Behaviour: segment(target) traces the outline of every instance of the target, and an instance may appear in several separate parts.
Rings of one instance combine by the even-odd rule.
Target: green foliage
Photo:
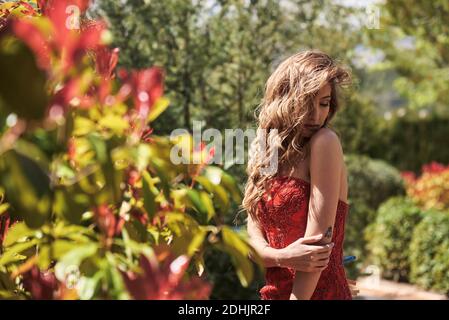
[[[377,149],[384,145],[383,140],[385,136],[381,134],[382,120],[377,113],[372,102],[358,94],[354,94],[344,96],[341,110],[337,112],[335,118],[331,121],[332,126],[340,136],[341,141],[344,152],[349,154],[353,153],[370,155],[376,153]]]
[[[370,262],[381,268],[383,277],[397,281],[404,281],[409,282],[410,264],[409,258],[411,254],[410,245],[414,229],[425,214],[417,207],[413,203],[409,198],[401,197],[393,197],[382,204],[379,208],[375,221],[367,228],[366,233],[367,247],[370,254]]]
[[[347,167],[350,198],[354,200],[360,200],[370,207],[376,210],[382,202],[392,196],[405,194],[405,186],[398,170],[384,161],[376,159],[371,159],[367,156],[350,154],[345,157],[345,162]]]
[[[357,43],[360,34],[354,31],[348,18],[355,9],[337,4],[333,1],[293,1],[289,3],[290,10],[286,10],[281,2],[272,0],[254,1],[186,1],[182,0],[150,1],[143,3],[130,2],[125,6],[114,0],[100,1],[93,13],[107,19],[114,37],[114,45],[121,49],[121,65],[129,67],[144,67],[150,65],[164,65],[167,77],[168,96],[173,104],[154,125],[156,132],[167,133],[174,127],[191,128],[191,120],[204,120],[207,127],[220,129],[237,127],[244,128],[253,124],[253,111],[260,101],[265,82],[275,64],[283,57],[304,48],[318,48],[351,64],[352,49]],[[338,43],[329,43],[328,37],[339,37]],[[330,25],[321,23],[323,20],[332,21]]]
[[[394,81],[395,88],[407,98],[412,109],[429,108],[447,115],[447,102],[449,98],[449,93],[447,81],[447,72],[449,65],[449,31],[447,23],[442,23],[449,14],[449,6],[447,1],[441,0],[429,2],[424,0],[415,1],[411,3],[404,0],[398,1],[388,1],[381,5],[380,23],[382,32],[375,29],[366,31],[371,46],[380,49],[385,56],[385,59],[378,68],[395,70],[401,75]]]
[[[410,259],[411,267],[410,278],[412,282],[426,289],[432,289],[449,295],[449,259],[448,255],[449,249],[449,214],[445,212],[432,211],[427,213],[419,225],[415,229],[410,246]]]
[[[32,159],[25,155],[14,150],[9,150],[2,155],[0,159],[0,172],[1,176],[0,180],[5,189],[8,200],[14,209],[13,211],[18,213],[25,221],[29,227],[38,228],[42,226],[49,217],[51,213],[51,206],[53,195],[50,189],[50,182],[48,177],[39,165]]]
[[[393,117],[380,132],[380,136],[384,137],[384,141],[379,144],[378,150],[373,152],[373,156],[384,160],[390,163],[402,171],[406,170],[411,171],[418,172],[424,164],[434,161],[442,163],[449,163],[449,146],[447,142],[447,136],[449,135],[448,118],[439,116],[432,114],[425,118],[418,117],[416,113],[410,112],[405,117]]]
[[[353,276],[357,275],[361,267],[364,263],[367,255],[365,248],[366,242],[363,235],[364,230],[375,218],[375,212],[380,204],[392,196],[405,194],[403,182],[398,171],[383,161],[371,159],[365,156],[357,155],[347,155],[345,159],[348,175],[349,197],[350,210],[346,221],[344,250],[346,255],[354,255],[358,258],[357,262],[348,266],[348,272]]]
[[[229,255],[242,286],[248,286],[254,278],[254,266],[247,257],[253,250],[244,238],[223,223],[231,207],[241,200],[241,192],[234,178],[221,168],[208,165],[204,156],[205,150],[198,150],[189,134],[172,139],[151,134],[156,119],[170,104],[163,96],[163,72],[158,68],[122,72],[116,77],[110,77],[117,61],[116,51],[110,51],[100,40],[103,27],[99,24],[87,34],[83,27],[80,32],[60,30],[65,41],[35,44],[28,53],[30,60],[19,67],[33,71],[43,69],[43,86],[30,89],[28,98],[35,99],[37,114],[29,114],[23,110],[31,110],[29,101],[20,107],[9,97],[28,94],[20,91],[28,79],[24,70],[1,72],[0,83],[6,83],[12,78],[8,93],[1,91],[0,115],[6,115],[14,111],[18,120],[6,125],[10,128],[0,136],[0,202],[2,229],[4,216],[15,221],[1,246],[0,267],[0,296],[43,299],[129,299],[208,298],[210,286],[199,276],[204,270],[204,251],[220,249]],[[56,28],[66,13],[64,3],[57,1],[51,17],[27,17],[27,23],[19,19],[12,22],[14,26],[27,27],[46,41],[54,40]],[[29,33],[17,35],[10,31],[2,32],[1,42],[12,37],[21,49],[31,42]],[[171,160],[171,151],[176,148],[188,151],[183,156],[201,161],[176,164]],[[36,58],[42,58],[44,50],[48,50],[49,63],[37,65]],[[9,62],[22,57],[22,50],[10,51]],[[85,37],[96,43],[86,52]],[[63,54],[69,45],[73,45],[74,56]],[[50,24],[53,28],[39,29],[41,24]],[[46,97],[41,107],[41,96]],[[6,278],[15,280],[13,285]]]
[[[0,40],[0,68],[5,76],[0,78],[0,100],[2,100],[7,112],[12,112],[25,119],[42,119],[44,115],[48,101],[48,97],[45,93],[45,84],[46,80],[44,72],[37,67],[35,59],[30,49],[21,42],[12,37],[2,37]]]
[[[376,211],[366,205],[362,200],[350,199],[350,206],[349,213],[346,220],[344,246],[344,255],[353,255],[357,257],[357,260],[346,265],[345,266],[348,277],[355,280],[360,274],[362,269],[366,263],[367,255],[368,255],[365,248],[366,244],[366,241],[363,235],[365,229],[375,218]]]
[[[210,298],[218,300],[257,300],[261,298],[258,292],[264,284],[264,273],[254,265],[256,271],[254,279],[248,287],[244,287],[240,284],[231,260],[230,256],[224,252],[216,250],[211,250],[205,253],[205,262],[206,260],[205,268],[210,280],[214,285]]]

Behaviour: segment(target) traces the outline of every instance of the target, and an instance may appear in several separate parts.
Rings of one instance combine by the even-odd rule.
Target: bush
[[[348,172],[349,192],[349,197],[352,201],[356,199],[362,201],[373,210],[377,210],[380,204],[390,197],[398,195],[405,195],[405,188],[404,183],[399,171],[395,168],[387,163],[381,160],[372,159],[366,156],[350,154],[346,156],[345,160]]]
[[[138,70],[115,70],[119,50],[110,48],[102,41],[109,38],[106,26],[100,21],[82,21],[79,31],[66,28],[66,8],[73,0],[39,1],[37,8],[20,1],[13,9],[30,16],[18,18],[0,4],[0,123],[5,123],[8,114],[7,131],[0,136],[0,218],[0,298],[23,299],[204,299],[209,297],[211,286],[204,279],[204,251],[220,250],[230,255],[241,285],[248,286],[254,277],[253,265],[247,257],[253,250],[241,236],[223,222],[232,205],[241,202],[241,195],[235,179],[219,167],[208,165],[212,153],[204,145],[194,146],[193,138],[188,132],[171,138],[153,135],[153,123],[170,103],[164,96],[164,71],[157,67]],[[177,165],[172,159],[171,150],[181,150],[182,159]],[[3,21],[9,26],[2,30]]]
[[[213,285],[212,291],[210,297],[213,300],[260,300],[259,290],[264,286],[265,282],[264,274],[253,262],[253,266],[256,271],[254,279],[248,287],[243,287],[240,283],[232,264],[231,257],[219,250],[211,250],[205,253],[205,270],[209,280]]]
[[[378,153],[377,149],[385,144],[385,136],[381,134],[383,119],[377,114],[374,103],[366,99],[366,97],[356,93],[353,93],[345,98],[345,105],[338,112],[332,122],[332,126],[339,135],[343,148],[346,153],[354,153],[370,155]]]
[[[357,257],[356,261],[350,264],[346,265],[346,270],[348,277],[354,279],[358,277],[363,264],[364,264],[364,257],[366,256],[365,249],[365,240],[363,236],[363,231],[370,221],[374,220],[375,211],[370,208],[362,201],[356,199],[354,200],[350,200],[350,209],[345,228],[344,251],[345,255],[353,255]]]
[[[426,289],[432,289],[447,294],[449,293],[449,212],[444,212],[432,211],[427,213],[419,225],[415,229],[410,246],[410,259],[411,269],[410,276],[411,282],[416,284]]]
[[[393,117],[381,134],[385,137],[385,145],[374,152],[372,156],[383,159],[401,170],[410,170],[418,173],[421,166],[432,161],[436,161],[442,163],[449,163],[449,149],[447,146],[447,137],[449,133],[448,121],[447,117],[441,117],[436,115],[432,115],[426,118],[420,118],[416,114],[410,113],[403,117]]]
[[[410,243],[415,226],[422,220],[422,211],[417,207],[413,203],[410,199],[403,197],[394,197],[382,204],[379,208],[375,222],[367,228],[366,233],[367,247],[370,254],[370,261],[381,268],[383,277],[397,281],[408,281],[410,269],[410,264],[409,260],[410,252]]]
[[[436,162],[433,162],[422,167],[422,174],[420,177],[416,178],[414,174],[410,172],[403,172],[402,174],[406,182],[408,196],[411,197],[418,206],[424,209],[431,209],[444,210],[449,209],[449,166],[445,166]]]
[[[345,252],[358,257],[357,263],[352,264],[348,266],[348,274],[353,277],[357,276],[357,271],[361,266],[366,255],[365,247],[366,243],[363,236],[363,232],[366,227],[373,222],[377,208],[384,201],[393,196],[402,195],[405,193],[402,179],[399,172],[393,167],[382,161],[371,159],[365,156],[357,155],[347,155],[345,158],[348,174],[349,193],[348,197],[350,206],[349,214],[347,218],[345,236]]]

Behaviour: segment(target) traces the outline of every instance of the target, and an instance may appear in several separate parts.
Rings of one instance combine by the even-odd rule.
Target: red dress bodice
[[[304,237],[307,225],[308,208],[310,193],[310,182],[294,177],[276,177],[271,180],[271,185],[258,204],[258,216],[263,230],[270,246],[279,249],[287,246],[299,238]],[[316,288],[311,298],[313,300],[327,300],[331,299],[342,300],[351,299],[351,295],[342,261],[343,257],[344,226],[349,207],[347,203],[339,200],[337,210],[332,240],[335,244],[330,257],[328,267],[322,272]],[[295,270],[290,268],[272,267],[266,269],[266,285],[260,290],[261,298],[265,300],[289,300],[295,275]]]

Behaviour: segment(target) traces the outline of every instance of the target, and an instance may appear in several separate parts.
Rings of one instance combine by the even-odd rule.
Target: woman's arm
[[[271,248],[268,243],[264,235],[257,222],[252,219],[250,215],[248,215],[247,226],[247,231],[250,239],[250,243],[260,256],[262,260],[265,267],[274,267],[280,265],[280,258],[277,249]],[[253,259],[254,257],[249,256]]]
[[[310,141],[311,145],[311,159],[310,164],[311,186],[311,194],[309,202],[308,218],[305,236],[313,234],[323,233],[325,238],[319,243],[323,244],[331,242],[332,238],[336,212],[339,198],[340,180],[340,175],[343,164],[343,153],[339,139],[335,133],[330,129],[324,128],[315,134]],[[322,271],[306,273],[300,271],[296,273],[292,293],[289,299],[310,299],[315,289]]]
[[[250,243],[262,259],[265,268],[278,266],[291,268],[305,272],[314,272],[324,270],[327,266],[332,249],[333,244],[323,245],[313,245],[322,240],[324,235],[313,236],[305,238],[300,238],[286,247],[281,249],[277,249],[270,247],[258,223],[248,216],[247,227],[248,234],[250,238]]]

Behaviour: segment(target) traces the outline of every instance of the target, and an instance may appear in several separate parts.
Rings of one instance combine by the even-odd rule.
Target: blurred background
[[[363,298],[440,299],[449,294],[449,78],[449,0],[424,1],[282,0],[278,1],[264,0],[94,0],[85,14],[86,19],[104,19],[111,36],[110,47],[120,49],[117,67],[132,70],[157,66],[164,70],[164,95],[171,104],[151,125],[154,135],[167,137],[174,129],[184,128],[191,132],[193,121],[202,121],[202,128],[231,129],[240,128],[244,130],[255,126],[254,111],[262,97],[265,81],[280,61],[300,50],[318,48],[352,69],[354,86],[342,92],[341,108],[331,124],[341,139],[348,171],[350,211],[346,225],[345,255],[357,255],[357,260],[346,266],[348,278],[359,279]],[[258,290],[264,285],[263,272],[252,263],[255,272],[250,283],[242,283],[234,258],[227,250],[204,250],[204,271],[211,286],[210,299],[258,299]],[[238,200],[223,213],[221,221],[246,240],[245,214],[237,215]],[[234,178],[241,193],[246,181],[246,165],[235,164],[223,169]],[[0,118],[5,133],[9,111],[4,111]]]

